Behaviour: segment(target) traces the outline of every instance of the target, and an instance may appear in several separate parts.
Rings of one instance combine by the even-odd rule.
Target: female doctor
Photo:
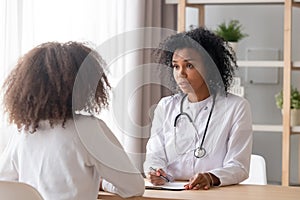
[[[154,53],[158,63],[167,66],[170,72],[170,79],[179,90],[176,94],[161,99],[155,111],[151,129],[151,136],[147,144],[146,157],[144,169],[146,175],[154,185],[163,185],[166,181],[181,180],[189,180],[186,189],[208,189],[213,186],[222,186],[239,183],[247,178],[249,173],[250,156],[252,151],[252,123],[250,106],[246,99],[232,94],[228,92],[234,74],[234,70],[237,66],[232,50],[224,40],[205,28],[198,28],[188,32],[180,33],[171,36],[161,43]]]

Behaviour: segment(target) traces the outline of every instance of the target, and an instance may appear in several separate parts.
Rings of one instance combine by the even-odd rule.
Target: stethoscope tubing
[[[212,114],[215,104],[215,100],[216,96],[214,94],[213,96],[213,100],[212,107],[211,107],[209,115],[207,121],[203,136],[200,146],[200,150],[203,146],[203,145],[207,132],[210,121]]]
[[[212,114],[215,104],[216,95],[213,95],[213,101],[212,106],[210,110],[210,111],[206,124],[203,136],[202,137],[201,143],[200,143],[199,147],[195,148],[194,151],[195,152],[198,150],[203,151],[204,151],[204,154],[201,156],[197,156],[196,153],[194,153],[194,156],[198,158],[204,157],[206,153],[205,147],[204,149],[203,147],[203,143],[204,145],[205,138],[207,134],[208,127],[211,119]],[[185,94],[182,99],[180,105],[180,113],[175,117],[174,122],[174,131],[176,128],[177,122],[179,117],[183,115],[187,116],[187,117],[189,120],[193,125],[196,130],[198,130],[197,129],[192,119],[188,113],[184,112],[183,111],[183,103],[185,99],[187,96],[187,94]],[[198,137],[198,133],[196,133],[197,135]],[[174,141],[175,143],[177,142],[175,141]],[[175,133],[176,135],[176,130]]]

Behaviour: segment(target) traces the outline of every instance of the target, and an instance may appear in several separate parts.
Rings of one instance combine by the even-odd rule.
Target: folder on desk
[[[145,181],[145,189],[162,190],[169,190],[176,191],[185,190],[184,185],[186,185],[188,182],[177,181],[173,182],[168,182],[163,185],[156,186],[149,182],[150,181]]]

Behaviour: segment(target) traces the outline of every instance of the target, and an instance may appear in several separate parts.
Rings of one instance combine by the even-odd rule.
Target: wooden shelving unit
[[[300,134],[300,126],[291,127],[290,122],[290,108],[291,76],[292,70],[300,70],[300,61],[292,61],[291,50],[292,52],[292,11],[293,7],[300,7],[300,0],[166,0],[166,3],[171,4],[178,4],[178,31],[181,32],[185,30],[186,12],[186,7],[193,7],[198,9],[199,11],[198,21],[200,26],[205,24],[205,5],[253,5],[272,4],[276,5],[278,4],[283,5],[284,11],[284,44],[283,51],[284,53],[282,61],[238,61],[238,65],[241,67],[283,67],[283,92],[284,98],[283,113],[283,117],[282,125],[253,125],[253,131],[270,132],[282,132],[282,186],[289,186],[290,174],[290,136],[293,134]],[[300,164],[300,148],[299,150],[299,166]],[[299,179],[300,181],[300,174]]]

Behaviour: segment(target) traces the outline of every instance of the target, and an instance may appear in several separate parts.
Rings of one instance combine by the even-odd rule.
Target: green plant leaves
[[[217,35],[223,38],[224,38],[224,40],[232,42],[237,42],[242,39],[248,36],[248,34],[243,33],[242,30],[242,26],[238,20],[232,20],[227,24],[224,22],[219,25],[215,32]]]
[[[290,108],[293,109],[300,109],[300,94],[296,87],[291,87],[291,104]],[[279,109],[282,109],[283,105],[283,91],[281,90],[280,92],[275,95],[276,105]]]

